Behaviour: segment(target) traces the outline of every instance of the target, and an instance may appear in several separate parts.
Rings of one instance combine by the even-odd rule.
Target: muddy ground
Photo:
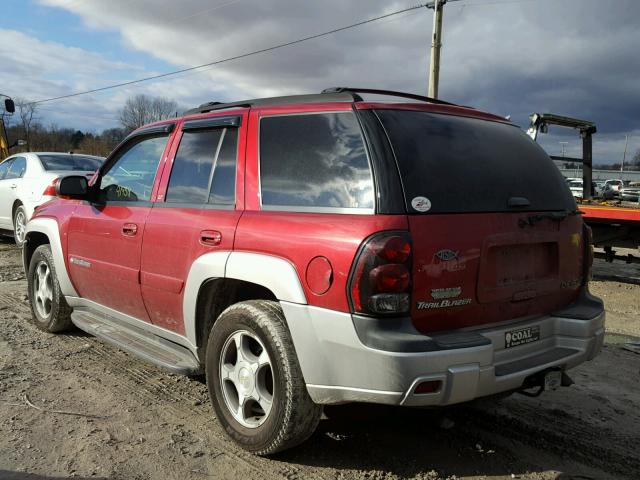
[[[83,478],[116,479],[326,479],[585,479],[640,478],[640,354],[626,349],[626,342],[640,336],[640,285],[610,281],[593,281],[592,290],[606,300],[609,332],[603,352],[597,359],[570,372],[577,384],[533,399],[518,395],[503,400],[434,410],[399,409],[357,405],[327,409],[317,432],[305,445],[270,459],[258,458],[239,450],[225,438],[211,408],[203,379],[181,377],[167,373],[79,332],[55,336],[44,334],[27,322],[30,315],[18,250],[7,240],[0,240],[0,480]],[[621,276],[640,276],[635,267],[620,267]],[[610,267],[597,263],[595,271]]]

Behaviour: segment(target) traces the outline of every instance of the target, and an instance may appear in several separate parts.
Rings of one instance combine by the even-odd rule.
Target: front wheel
[[[72,326],[70,315],[72,310],[67,303],[61,291],[58,281],[50,246],[45,244],[38,247],[34,252],[30,262],[28,276],[28,289],[33,323],[40,329],[49,333],[55,333],[67,330]]]
[[[215,323],[209,336],[206,359],[206,375],[210,396],[218,418],[227,434],[243,448],[259,455],[269,455],[295,446],[306,440],[314,431],[320,419],[321,407],[313,403],[308,394],[282,310],[275,301],[254,300],[235,304],[223,312]]]

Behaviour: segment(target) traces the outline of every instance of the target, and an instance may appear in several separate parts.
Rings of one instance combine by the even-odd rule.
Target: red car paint
[[[413,254],[411,316],[416,327],[424,332],[465,327],[546,313],[568,304],[576,297],[580,284],[582,268],[582,221],[577,217],[568,218],[562,223],[543,221],[528,230],[518,227],[518,220],[532,213],[516,213],[432,215],[359,215],[261,210],[259,182],[259,120],[262,116],[309,112],[352,111],[354,104],[346,103],[305,104],[233,109],[184,117],[188,120],[242,114],[237,160],[236,205],[235,210],[212,210],[179,207],[163,208],[173,161],[180,142],[183,119],[178,119],[159,164],[149,205],[97,207],[86,202],[57,200],[40,209],[34,217],[53,217],[59,222],[65,261],[73,284],[81,296],[106,306],[181,334],[185,331],[183,313],[184,287],[191,265],[200,255],[217,250],[256,252],[283,258],[295,266],[309,305],[349,313],[348,280],[358,249],[366,239],[377,232],[399,230],[411,232]],[[471,117],[507,123],[504,119],[468,108],[427,104],[385,104],[359,102],[354,107],[361,110],[381,108],[416,110]],[[460,293],[454,299],[465,300],[454,308],[420,308],[420,302],[437,303],[432,297],[433,290],[460,287]],[[319,257],[324,257],[330,266],[330,279],[316,278],[329,275],[326,269],[309,276],[310,264]],[[202,233],[211,231],[220,233],[219,245],[202,242]],[[136,235],[123,234],[123,224],[136,224]],[[443,250],[454,252],[456,257],[444,261],[436,255]],[[91,270],[69,261],[71,257],[92,264]]]

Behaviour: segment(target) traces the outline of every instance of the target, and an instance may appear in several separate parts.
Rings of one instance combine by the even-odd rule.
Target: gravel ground
[[[636,479],[640,470],[640,394],[639,381],[640,355],[624,348],[631,336],[640,337],[640,285],[594,280],[592,290],[606,300],[609,332],[602,355],[570,372],[577,384],[533,398],[516,395],[498,402],[489,400],[443,409],[400,409],[358,405],[329,408],[315,435],[303,446],[270,459],[257,458],[238,449],[225,438],[211,408],[203,379],[171,375],[79,332],[55,336],[44,334],[27,322],[30,316],[19,252],[9,241],[0,241],[0,480],[36,480],[69,478],[132,479],[351,479],[582,479]]]

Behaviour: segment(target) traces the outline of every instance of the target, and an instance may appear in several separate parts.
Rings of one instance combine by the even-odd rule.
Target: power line
[[[425,4],[421,4],[379,16],[328,31],[272,46],[199,65],[138,79],[74,93],[40,100],[33,102],[33,104],[37,104],[104,91],[130,85],[175,75],[240,59],[275,50],[326,36],[377,21],[407,12],[427,7],[433,2]]]

